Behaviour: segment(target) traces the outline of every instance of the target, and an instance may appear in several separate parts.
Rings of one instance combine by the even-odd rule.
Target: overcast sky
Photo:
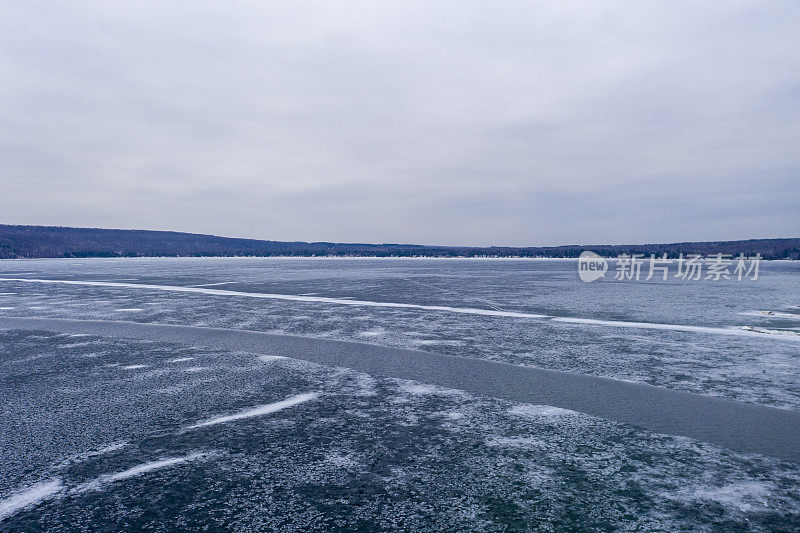
[[[800,3],[796,2],[393,2],[33,2],[26,0],[0,3],[0,223],[162,229],[281,240],[537,245],[572,243],[628,243],[800,236]]]

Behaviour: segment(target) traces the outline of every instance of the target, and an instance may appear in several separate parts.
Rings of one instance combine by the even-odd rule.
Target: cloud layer
[[[715,2],[626,3],[366,2],[209,3],[115,2],[43,4],[11,1],[0,7],[0,181],[0,222],[178,230],[272,239],[447,244],[536,244],[642,242],[800,236],[800,7],[797,3]]]

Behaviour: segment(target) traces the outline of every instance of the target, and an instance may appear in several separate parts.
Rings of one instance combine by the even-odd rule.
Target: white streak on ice
[[[800,339],[800,335],[795,331],[788,330],[782,329],[773,329],[750,326],[741,326],[742,330],[755,333],[762,336],[765,335],[788,337],[790,338],[794,336],[796,338]]]
[[[194,360],[194,357],[185,357],[181,358],[178,358],[172,359],[167,362],[171,363],[179,363]]]
[[[148,367],[148,365],[142,364],[133,364],[135,365],[131,365],[123,366],[122,369],[127,370],[133,370],[140,369]]]
[[[231,415],[216,417],[210,419],[187,427],[186,429],[193,429],[220,424],[247,418],[261,416],[279,411],[311,400],[315,399],[320,395],[317,393],[306,393],[291,397],[285,400],[269,404],[259,406]]]
[[[274,355],[262,355],[257,358],[261,361],[268,363],[273,362],[279,360],[283,360],[288,358],[284,356]]]
[[[89,490],[99,490],[106,484],[126,480],[147,473],[196,460],[208,457],[211,453],[194,453],[184,456],[168,458],[157,461],[141,464],[120,472],[112,474],[104,474],[89,482],[80,485],[72,491],[78,493],[85,492]]]
[[[391,302],[379,302],[327,297],[245,292],[206,288],[109,282],[77,280],[65,280],[18,278],[0,278],[0,281],[12,281],[32,283],[59,284],[85,286],[93,286],[115,288],[128,288],[166,291],[226,296],[235,296],[255,298],[316,303],[327,303],[356,306],[413,309],[450,312],[466,314],[515,318],[550,318],[546,315],[534,314],[521,312],[503,311],[485,309],[427,305]]]
[[[769,318],[779,318],[796,320],[800,320],[800,314],[794,313],[790,313],[775,311],[754,310],[740,313],[742,315],[751,316],[755,316]]]
[[[110,453],[119,450],[128,446],[128,441],[121,441],[109,444],[98,449],[88,451],[77,454],[67,458],[56,465],[57,470],[65,468],[71,464],[78,462],[82,462],[88,459]]]
[[[536,418],[550,418],[580,415],[578,412],[562,408],[547,405],[527,404],[522,404],[512,407],[508,412],[518,416]]]
[[[367,337],[374,337],[381,336],[386,334],[386,331],[382,328],[375,328],[369,330],[363,331],[357,334],[360,336]]]
[[[0,522],[25,508],[33,506],[41,502],[54,496],[63,489],[63,484],[60,479],[56,478],[48,481],[37,483],[27,488],[17,492],[0,501]]]
[[[208,454],[199,453],[196,453],[185,456],[165,459],[153,462],[142,464],[120,472],[101,477],[101,479],[114,482],[128,479],[142,474],[195,460],[206,456]]]
[[[601,320],[567,317],[553,317],[552,321],[561,323],[578,324],[593,326],[602,326],[624,328],[678,331],[735,336],[745,336],[765,338],[765,333],[752,329],[710,327],[706,326],[698,326],[679,324],[650,323],[646,322],[618,321]]]
[[[699,333],[793,340],[800,340],[800,336],[768,335],[757,331],[731,327],[713,327],[642,322],[602,320],[566,317],[557,317],[539,314],[489,309],[470,308],[391,302],[380,302],[328,297],[246,292],[196,287],[191,287],[77,280],[66,280],[23,278],[0,278],[0,281],[106,287],[113,288],[127,288],[225,296],[231,296],[301,302],[334,304],[367,307],[425,310],[484,316],[527,319],[551,320],[555,322],[582,325],[692,332]]]

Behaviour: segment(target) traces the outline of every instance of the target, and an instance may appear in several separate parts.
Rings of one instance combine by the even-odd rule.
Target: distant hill
[[[614,257],[622,253],[651,255],[667,253],[671,258],[681,254],[697,253],[705,255],[720,253],[735,255],[741,253],[748,255],[759,253],[766,259],[800,259],[800,238],[634,245],[572,245],[549,247],[458,247],[399,244],[371,244],[316,242],[291,242],[230,238],[199,234],[162,231],[7,225],[0,225],[0,258],[150,257],[155,256],[341,256],[396,257],[424,256],[429,257],[577,257],[583,250],[590,250],[607,257]]]

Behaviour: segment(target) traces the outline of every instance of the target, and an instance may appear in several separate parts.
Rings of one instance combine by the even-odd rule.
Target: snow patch
[[[350,470],[358,466],[360,464],[352,456],[348,454],[343,454],[334,452],[329,454],[325,457],[325,462],[337,468]]]
[[[773,329],[763,328],[751,326],[741,326],[741,329],[746,331],[753,332],[760,335],[779,336],[793,338],[795,337],[800,338],[800,333],[792,330],[784,329]]]
[[[258,357],[259,360],[266,363],[274,362],[275,361],[287,359],[288,358],[284,356],[274,355],[262,355]]]
[[[774,488],[771,484],[757,481],[742,481],[717,487],[697,487],[683,491],[679,495],[680,499],[695,500],[702,500],[715,503],[727,508],[731,508],[743,512],[762,510],[769,508],[766,498]]]
[[[495,447],[518,448],[545,448],[546,444],[540,439],[532,437],[494,437],[487,440],[487,446]]]
[[[213,454],[206,452],[204,453],[194,453],[184,456],[168,458],[138,465],[123,471],[112,474],[104,474],[93,480],[79,485],[73,492],[81,493],[91,490],[101,490],[104,485],[115,482],[126,480],[143,474],[200,459],[205,459]]]
[[[774,311],[759,310],[756,310],[739,313],[748,316],[752,316],[767,317],[800,320],[800,314],[794,313],[790,313]]]
[[[87,346],[93,344],[90,342],[75,342],[73,343],[63,344],[59,347],[63,349],[67,348],[71,348]]]
[[[177,358],[166,361],[169,363],[178,363],[190,361],[196,359],[193,357],[185,357],[181,358]]]
[[[467,394],[462,391],[428,384],[405,380],[397,380],[399,383],[398,387],[401,391],[414,396],[434,395],[457,396],[463,396]]]
[[[0,501],[0,522],[21,510],[31,507],[45,500],[53,497],[63,490],[63,484],[60,479],[55,478],[48,481],[37,483],[25,489],[20,490],[1,500]]]
[[[267,415],[317,398],[320,393],[306,393],[290,397],[285,400],[269,404],[257,406],[253,408],[230,415],[216,417],[189,426],[184,429],[193,429],[225,423],[242,419]]]
[[[97,449],[73,455],[56,465],[56,469],[63,469],[73,463],[82,462],[88,459],[113,452],[128,446],[128,441],[121,441],[109,444]]]
[[[360,332],[358,335],[364,337],[374,337],[381,336],[386,334],[386,331],[382,328],[376,328],[372,329]]]
[[[570,410],[552,406],[529,404],[523,404],[512,407],[509,411],[510,414],[526,417],[545,418],[579,415],[580,413]]]
[[[375,388],[377,382],[372,376],[362,373],[356,373],[355,379],[357,390],[354,395],[365,397],[369,397],[377,395]]]

